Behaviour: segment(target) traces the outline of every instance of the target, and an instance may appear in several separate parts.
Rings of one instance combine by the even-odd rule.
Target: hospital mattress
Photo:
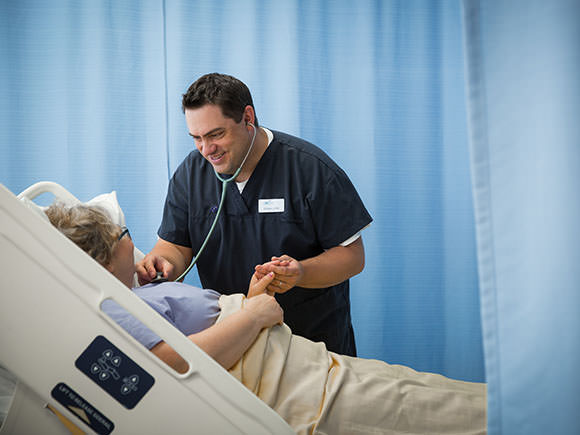
[[[80,249],[0,184],[0,333],[0,363],[18,379],[17,389],[1,433],[70,433],[53,412],[59,413],[85,433],[249,433],[294,433],[281,418],[226,371]],[[178,374],[147,350],[101,311],[100,304],[109,297],[124,307],[173,347],[189,363],[189,371]]]

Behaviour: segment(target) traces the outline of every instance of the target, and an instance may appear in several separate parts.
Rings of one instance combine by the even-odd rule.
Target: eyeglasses
[[[131,234],[130,236],[129,230],[126,226],[122,226],[121,228],[121,232],[119,236],[118,237],[118,241],[120,241],[126,234],[131,240]]]

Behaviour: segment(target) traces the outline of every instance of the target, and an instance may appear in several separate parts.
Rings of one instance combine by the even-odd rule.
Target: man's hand
[[[266,294],[260,294],[245,300],[244,309],[252,313],[260,328],[266,328],[283,322],[283,310],[274,297]]]
[[[143,259],[136,264],[136,270],[138,277],[139,284],[143,285],[148,283],[157,276],[157,271],[163,272],[163,277],[168,278],[173,271],[174,267],[170,262],[163,257],[151,254],[147,254]]]
[[[361,272],[364,267],[364,247],[361,236],[347,246],[336,246],[326,250],[318,255],[298,261],[287,255],[272,258],[270,262],[255,266],[255,271],[258,279],[273,271],[275,276],[271,284],[265,289],[269,292],[283,293],[291,289],[295,286],[314,289],[325,288],[338,284]]]
[[[304,273],[303,268],[299,261],[287,255],[283,255],[279,257],[272,257],[270,262],[255,266],[255,275],[259,279],[273,272],[275,275],[271,283],[267,286],[266,291],[269,293],[284,293],[291,289],[299,283]]]

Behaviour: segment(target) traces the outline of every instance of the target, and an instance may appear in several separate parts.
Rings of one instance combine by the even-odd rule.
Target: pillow
[[[106,211],[109,216],[114,223],[120,226],[126,226],[125,217],[117,199],[116,191],[112,191],[112,192],[99,195],[86,202],[85,204],[91,206],[97,206]],[[37,204],[32,200],[27,197],[21,197],[20,200],[30,209],[49,223],[49,220],[44,211],[48,207],[41,206]],[[71,206],[75,204],[71,201],[63,201],[65,205]],[[55,198],[55,201],[62,201],[58,198]]]
[[[107,212],[114,223],[121,226],[126,226],[125,217],[117,199],[116,191],[112,191],[112,192],[99,195],[85,203],[86,205],[99,207]],[[134,259],[135,263],[143,259],[145,255],[136,247],[134,247]],[[137,274],[135,273],[133,286],[138,288],[139,284]]]
[[[107,212],[114,223],[120,226],[126,226],[125,217],[123,212],[118,202],[117,198],[116,191],[111,191],[113,192],[102,194],[97,196],[85,203],[86,205],[93,206],[97,206],[103,209]]]
[[[84,203],[84,204],[92,206],[97,206],[106,211],[114,223],[121,226],[125,226],[126,224],[124,214],[118,202],[117,198],[116,191],[112,191],[112,192],[99,195]],[[35,202],[24,196],[19,199],[27,206],[27,207],[42,217],[45,221],[50,222],[44,211],[48,207],[38,206]],[[134,249],[134,257],[136,263],[146,256],[136,247]],[[137,275],[135,273],[133,286],[139,286]],[[74,205],[74,201],[68,200],[63,202],[68,205]],[[59,198],[55,198],[55,202],[61,199]]]

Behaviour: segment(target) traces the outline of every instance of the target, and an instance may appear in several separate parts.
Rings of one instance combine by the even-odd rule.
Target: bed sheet
[[[253,345],[229,372],[285,419],[298,434],[368,434],[372,433],[437,434],[486,434],[486,384],[453,380],[437,374],[418,372],[408,367],[388,364],[382,361],[349,357],[327,351],[324,343],[316,343],[292,334],[289,326],[282,324],[262,331]],[[243,295],[220,296],[220,321],[241,308],[245,299]]]

